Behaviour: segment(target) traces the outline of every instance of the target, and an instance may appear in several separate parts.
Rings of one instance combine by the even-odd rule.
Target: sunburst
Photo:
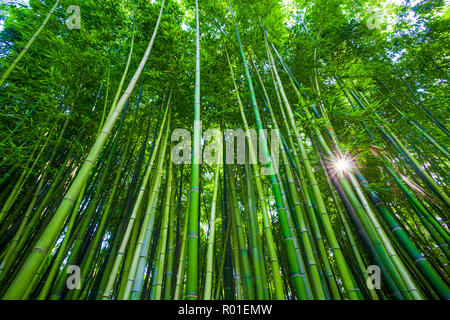
[[[336,155],[332,160],[331,158],[328,162],[328,166],[330,171],[330,174],[334,176],[338,176],[340,178],[346,174],[346,173],[351,172],[354,167],[354,162],[352,156],[347,154],[342,154],[344,155]]]

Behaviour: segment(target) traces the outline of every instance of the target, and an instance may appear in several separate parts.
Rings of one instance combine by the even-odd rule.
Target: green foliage
[[[228,210],[234,206],[245,227],[238,231],[239,239],[231,238],[242,248],[260,250],[271,298],[275,297],[270,238],[262,238],[266,231],[262,216],[267,211],[283,276],[292,271],[289,263],[300,260],[291,249],[288,263],[282,235],[290,228],[299,240],[301,256],[305,245],[296,227],[296,210],[305,212],[305,225],[312,230],[315,219],[320,226],[313,232],[335,232],[356,285],[365,284],[360,267],[378,262],[359,228],[371,229],[353,217],[335,183],[329,183],[325,167],[334,161],[323,147],[327,145],[334,155],[339,150],[351,157],[368,182],[366,188],[375,192],[414,244],[428,257],[433,268],[448,282],[448,270],[443,267],[448,257],[438,245],[448,232],[448,213],[444,195],[449,193],[449,111],[449,7],[446,1],[404,1],[400,6],[387,1],[361,0],[265,0],[231,1],[236,19],[232,19],[228,1],[199,1],[201,86],[200,109],[203,132],[210,128],[244,128],[227,59],[228,53],[249,127],[274,128],[276,121],[290,150],[288,163],[274,179],[293,180],[296,186],[286,194],[270,192],[273,181],[262,180],[263,200],[269,204],[263,210],[260,195],[255,195],[255,218],[261,245],[249,236],[255,233],[247,215],[249,192],[243,166],[237,165],[230,170],[236,185],[235,203],[224,192],[222,182],[218,188],[214,278],[212,296],[221,295],[227,279],[220,279],[219,261],[225,263],[225,216],[224,199],[228,197]],[[23,236],[13,264],[4,266],[7,272],[0,275],[0,297],[4,293],[55,212],[105,123],[116,95],[122,96],[143,56],[156,24],[161,1],[135,0],[62,0],[43,29],[0,89],[0,261],[6,262],[16,234]],[[102,246],[92,258],[95,274],[78,298],[95,297],[107,285],[109,252],[116,253],[153,152],[155,140],[162,129],[163,114],[168,107],[171,115],[169,135],[177,127],[193,132],[196,48],[195,0],[168,0],[164,8],[161,23],[149,59],[123,114],[111,133],[78,200],[74,226],[81,238],[79,260],[84,261],[106,208],[111,207],[101,235]],[[27,44],[55,4],[55,0],[31,0],[27,6],[16,0],[0,3],[0,75],[4,74]],[[201,177],[194,187],[200,189],[199,212],[198,256],[205,261],[211,203],[216,186],[214,180],[215,165],[203,164],[197,168]],[[189,179],[195,170],[184,164],[183,175],[179,166],[174,166],[174,191],[175,222],[178,241],[175,245],[175,265],[182,265],[181,248],[184,216],[189,212]],[[264,31],[285,64],[270,50],[294,116],[292,125],[285,117],[285,102],[278,96],[265,43]],[[323,234],[323,248],[342,298],[348,298],[342,283],[342,261],[331,252],[332,241]],[[45,267],[47,277],[53,265],[58,266],[51,292],[73,297],[70,293],[56,290],[62,278],[56,255],[71,223],[67,219]],[[415,266],[402,257],[424,297],[436,298],[438,292],[424,280]],[[155,235],[162,233],[161,213],[169,179],[164,173],[156,201]],[[365,212],[374,211],[396,249],[409,246],[397,241],[388,220],[370,197],[371,203]],[[292,126],[297,126],[312,168],[308,173],[303,159],[296,164],[300,146],[299,141],[289,142]],[[69,29],[66,22],[68,5],[80,6],[81,30]],[[238,28],[255,93],[249,90],[236,38],[234,22]],[[377,6],[381,12],[380,28],[370,28],[368,22],[373,16],[368,6]],[[133,241],[127,249],[120,279],[125,279],[134,250]],[[150,244],[147,267],[150,273],[158,246],[159,235]],[[316,204],[322,196],[332,225],[328,229]],[[135,35],[129,70],[121,91],[117,93],[131,48],[133,31]],[[293,216],[292,226],[280,217],[274,201]],[[301,208],[287,210],[291,195],[297,189]],[[283,285],[286,297],[293,297],[294,286],[289,278]],[[144,295],[150,298],[151,282],[143,275]],[[168,171],[168,153],[160,155],[162,171]],[[41,292],[43,284],[39,283],[28,295],[35,298]],[[355,256],[351,234],[355,239],[362,261]],[[254,117],[254,101],[258,104],[261,122]],[[383,297],[393,298],[396,294],[383,287]],[[197,270],[201,284],[204,266],[199,262]],[[250,251],[250,266],[244,263],[246,270],[252,270],[254,256]],[[146,208],[137,217],[136,224],[141,226]],[[374,294],[363,288],[361,295],[374,299]],[[316,175],[318,185],[313,184],[308,174]],[[356,208],[361,199],[356,197],[350,205]],[[351,195],[356,186],[349,186],[344,191]],[[70,256],[69,247],[63,249],[64,257]],[[145,186],[144,199],[148,199],[150,191]],[[75,236],[69,236],[69,245],[75,243]],[[408,195],[402,188],[402,182],[412,194]],[[321,244],[316,238],[312,252]],[[378,235],[370,235],[370,241],[376,242]],[[268,97],[274,117],[269,114]],[[156,181],[153,170],[149,181]],[[258,81],[255,66],[263,81]],[[133,229],[135,240],[140,233]],[[345,229],[346,218],[351,226]],[[317,264],[326,271],[327,265]]]

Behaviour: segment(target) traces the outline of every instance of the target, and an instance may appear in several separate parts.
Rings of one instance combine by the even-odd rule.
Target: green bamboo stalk
[[[169,229],[167,255],[167,266],[165,272],[164,297],[163,295],[163,300],[170,300],[172,293],[172,282],[174,269],[175,251],[175,241],[177,229],[176,224],[175,214],[175,210],[176,206],[174,202],[176,198],[176,192],[174,191],[172,195],[169,218]],[[180,188],[182,185],[182,178],[180,181]],[[181,192],[181,189],[178,191]]]
[[[222,156],[222,151],[216,150],[217,155],[216,164],[213,195],[211,205],[211,209],[209,231],[207,249],[206,257],[207,257],[206,263],[205,280],[203,299],[206,300],[211,300],[212,296],[213,263],[214,255],[215,226],[215,220],[216,206],[218,190],[220,164],[220,160]]]
[[[146,188],[152,169],[157,153],[157,152],[163,133],[164,126],[167,118],[171,119],[169,114],[168,116],[169,108],[166,108],[162,124],[160,128],[159,132],[151,158],[149,165],[146,171],[140,188],[138,194],[134,207],[126,228],[116,259],[107,284],[105,290],[103,294],[103,299],[109,299],[114,284],[116,279],[118,270],[124,256],[126,247],[127,247],[130,236],[133,229],[137,214],[140,209],[144,192]],[[165,135],[167,137],[167,129]]]
[[[161,300],[163,282],[164,268],[165,263],[166,259],[166,252],[168,235],[169,223],[169,216],[171,207],[172,189],[173,172],[172,171],[173,163],[171,158],[169,161],[168,177],[166,195],[164,206],[163,215],[161,225],[161,232],[159,236],[161,243],[160,249],[158,253],[159,255],[159,261],[161,265],[156,276],[155,296],[155,300]]]
[[[163,0],[157,22],[152,37],[144,55],[136,71],[125,92],[117,104],[114,110],[108,118],[103,128],[96,141],[92,147],[83,165],[65,196],[53,218],[44,231],[31,254],[27,258],[23,266],[10,287],[2,298],[7,300],[21,298],[25,292],[27,284],[31,281],[34,274],[48,254],[51,247],[59,233],[78,195],[85,184],[92,169],[115,124],[117,119],[134,88],[141,74],[149,56],[161,18],[164,5],[164,0]]]
[[[280,300],[284,300],[283,287],[280,272],[279,262],[275,248],[275,244],[271,228],[272,228],[267,210],[268,206],[266,197],[265,197],[262,185],[262,180],[260,174],[260,170],[257,163],[253,142],[251,137],[242,102],[241,101],[238,88],[235,80],[233,68],[229,59],[227,51],[226,53],[231,75],[235,89],[241,116],[244,126],[250,159],[255,177],[258,197],[262,213],[264,233],[265,234],[269,253],[272,266],[272,270],[275,292],[276,299]]]
[[[189,214],[188,214],[190,206],[190,196],[187,197],[187,202],[185,215],[183,223],[183,230],[181,240],[182,241],[180,250],[178,267],[176,279],[176,283],[174,295],[174,300],[180,300],[182,295],[183,286],[185,273],[185,269],[187,257],[187,234],[188,226]]]
[[[341,251],[329,219],[323,198],[316,179],[309,159],[305,148],[298,131],[289,102],[284,92],[283,86],[280,79],[267,43],[265,38],[266,49],[268,53],[270,63],[274,74],[278,84],[278,87],[284,102],[285,111],[286,111],[292,128],[299,147],[301,156],[306,169],[307,176],[313,190],[313,194],[318,206],[319,213],[322,218],[325,233],[329,242],[330,247],[337,261],[337,266],[343,282],[343,284],[348,294],[351,299],[358,299],[357,293],[353,290],[355,290],[353,282],[350,277],[350,272]],[[299,94],[296,95],[300,98]]]
[[[289,162],[287,158],[286,151],[283,144],[280,146],[282,159],[287,177],[287,190],[292,198],[296,220],[299,226],[299,234],[301,241],[308,263],[307,262],[310,277],[316,298],[320,300],[326,299],[325,297],[319,275],[317,264],[315,260],[314,255],[310,241],[309,242],[308,230],[304,220],[305,215],[301,206],[298,193],[296,188],[293,174],[289,165]],[[269,110],[275,129],[280,130],[271,106],[270,100],[261,77],[254,63],[253,64],[265,97],[264,101]],[[338,296],[336,287],[335,295]],[[335,281],[334,286],[335,288]]]
[[[195,94],[194,117],[194,128],[192,152],[192,170],[191,181],[189,214],[187,240],[188,251],[187,254],[188,259],[186,292],[185,295],[187,300],[196,300],[199,298],[198,287],[198,234],[199,190],[200,170],[199,165],[201,161],[201,145],[200,104],[200,38],[199,23],[198,0],[196,0],[196,59],[195,82]]]
[[[233,220],[235,223],[236,232],[237,237],[235,241],[238,246],[239,250],[239,259],[242,263],[242,268],[243,286],[245,290],[244,298],[250,300],[254,300],[254,291],[253,280],[251,274],[251,268],[248,253],[247,247],[245,241],[244,231],[241,216],[240,210],[238,205],[235,182],[233,178],[233,173],[229,165],[228,167],[227,166],[230,179],[230,186],[231,200],[233,204],[231,208],[234,214]]]
[[[275,174],[265,135],[263,129],[250,75],[249,72],[246,59],[242,47],[239,34],[236,23],[235,22],[235,27],[243,65],[248,84],[257,126],[259,133],[260,142],[266,159],[267,159],[267,167],[272,188],[280,221],[283,231],[282,233],[284,242],[288,256],[289,265],[292,273],[291,277],[295,287],[296,294],[299,299],[307,299],[308,296],[302,279],[300,273],[300,267],[298,262],[293,238],[289,228],[285,205],[282,198],[280,187]],[[234,15],[230,2],[230,9],[234,20]]]

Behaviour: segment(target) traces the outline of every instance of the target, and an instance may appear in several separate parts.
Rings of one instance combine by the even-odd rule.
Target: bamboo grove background
[[[2,299],[338,299],[449,299],[449,220],[448,39],[448,8],[443,1],[404,1],[400,6],[381,1],[272,1],[195,1],[189,0],[137,1],[32,1],[22,6],[18,0],[0,3],[4,24],[0,36],[0,295]],[[273,168],[269,137],[260,134],[262,152],[267,156],[269,175],[261,175],[262,165],[248,161],[257,157],[256,147],[249,142],[245,164],[198,164],[201,149],[208,145],[194,121],[201,121],[205,129],[280,129],[278,171]],[[175,128],[187,128],[192,134],[192,164],[173,164],[171,135]],[[369,5],[378,5],[386,15],[397,19],[377,28],[368,28]],[[70,4],[81,8],[81,30],[68,30],[65,22]],[[375,265],[381,269],[381,288],[375,291],[367,286],[368,267]],[[69,289],[66,283],[74,264],[81,269],[79,288]],[[225,159],[226,152],[216,152],[217,160]],[[345,170],[338,166],[345,161],[349,167]]]

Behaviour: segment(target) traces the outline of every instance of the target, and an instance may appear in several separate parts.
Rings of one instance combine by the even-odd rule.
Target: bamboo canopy
[[[378,13],[366,9],[373,1],[278,0],[221,1],[194,0],[68,1],[39,0],[27,2],[11,1],[0,6],[6,17],[0,29],[0,295],[4,300],[399,300],[450,299],[450,229],[448,58],[445,43],[449,9],[443,1],[394,4],[388,0],[375,1]],[[70,18],[79,22],[80,28],[69,28]]]

